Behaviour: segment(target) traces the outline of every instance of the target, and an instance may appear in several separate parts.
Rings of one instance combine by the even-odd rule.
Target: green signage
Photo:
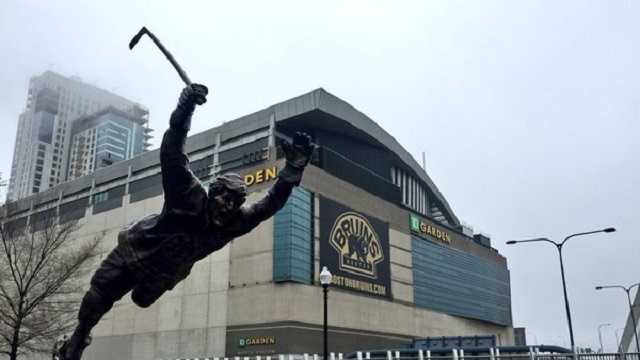
[[[420,221],[415,215],[411,214],[410,217],[410,227],[411,231],[418,232],[420,231]]]
[[[252,337],[239,338],[239,342],[238,343],[239,347],[243,347],[255,345],[274,345],[275,343],[275,337],[271,336],[250,336]]]
[[[450,234],[446,231],[442,230],[435,226],[427,223],[416,216],[410,213],[410,227],[411,231],[423,237],[429,236],[439,241],[449,244],[451,243],[451,238]]]

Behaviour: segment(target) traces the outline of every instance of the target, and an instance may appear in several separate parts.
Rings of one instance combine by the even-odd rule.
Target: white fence
[[[323,356],[316,354],[306,354],[286,354],[261,356],[259,355],[249,357],[247,356],[223,357],[215,357],[193,358],[180,358],[174,360],[321,360]],[[337,354],[332,352],[329,357],[329,360],[344,360],[344,356],[342,352]]]
[[[431,351],[427,350],[417,350],[409,349],[369,352],[358,352],[347,354],[330,352],[327,360],[345,360],[349,359],[358,360],[640,360],[640,353],[586,353],[582,354],[560,353],[544,353],[540,352],[535,348],[530,348],[529,353],[517,353],[501,354],[499,349],[490,348],[488,354],[478,355],[466,355],[463,349],[453,349],[450,354],[442,355],[439,351],[438,355],[432,355]],[[213,357],[191,358],[182,358],[174,360],[322,360],[324,356],[317,354],[308,354],[287,354],[260,356]]]

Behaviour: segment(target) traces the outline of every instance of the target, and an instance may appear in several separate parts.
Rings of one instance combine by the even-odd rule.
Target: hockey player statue
[[[162,181],[164,192],[164,203],[161,213],[148,216],[118,233],[118,244],[110,253],[91,278],[89,291],[84,295],[79,311],[77,326],[71,336],[59,344],[54,351],[54,359],[65,360],[79,360],[91,340],[90,333],[101,317],[111,309],[114,303],[130,291],[133,302],[141,307],[148,307],[165,293],[188,276],[195,262],[220,249],[233,239],[249,232],[261,222],[271,217],[285,204],[294,186],[299,185],[304,169],[311,157],[314,147],[309,136],[296,132],[292,142],[285,141],[281,143],[286,159],[286,164],[265,197],[250,206],[243,206],[247,192],[243,177],[234,173],[227,173],[217,177],[206,190],[189,169],[189,163],[184,147],[192,116],[196,106],[205,103],[208,90],[204,85],[191,84],[182,91],[176,108],[170,118],[170,126],[164,135],[160,150]]]

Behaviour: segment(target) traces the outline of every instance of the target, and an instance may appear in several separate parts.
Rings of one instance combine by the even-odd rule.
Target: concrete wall
[[[397,343],[399,338],[405,338],[408,343],[412,337],[472,335],[497,335],[499,344],[513,344],[512,329],[488,323],[466,319],[398,303],[334,289],[329,292],[328,312],[328,323],[333,337],[350,337],[349,331],[355,334],[367,334],[368,330],[390,335],[375,335],[379,346]],[[249,330],[267,324],[278,322],[294,321],[316,326],[318,341],[310,344],[311,350],[318,345],[321,338],[320,333],[323,317],[322,288],[317,286],[294,284],[264,284],[234,289],[230,289],[228,303],[228,327],[234,327],[235,332],[245,329]],[[362,345],[353,343],[335,351],[350,351]],[[227,349],[227,355],[235,355]]]
[[[242,237],[233,240],[228,248],[230,252],[230,262],[229,285],[231,289],[259,284],[269,283],[272,281],[273,267],[273,219],[271,218],[258,225],[258,227]],[[249,195],[246,202],[251,203],[265,196],[267,190],[260,190]]]

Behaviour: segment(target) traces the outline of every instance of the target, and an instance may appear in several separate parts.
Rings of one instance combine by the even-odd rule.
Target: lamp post
[[[547,242],[555,245],[558,251],[560,262],[560,266],[562,281],[566,314],[569,328],[571,346],[571,350],[575,353],[575,344],[572,325],[570,309],[567,293],[563,262],[562,253],[563,245],[571,238],[578,236],[586,235],[605,232],[608,233],[616,231],[612,226],[604,229],[586,232],[577,233],[569,235],[560,243],[555,242],[547,238],[539,238],[524,240],[515,240],[507,241],[506,244],[510,245],[527,242]]]
[[[599,290],[610,288],[619,288],[625,291],[627,295],[630,312],[630,315],[632,319],[633,328],[633,332],[635,339],[637,350],[640,353],[640,343],[638,339],[637,327],[635,315],[634,311],[634,307],[631,300],[630,291],[632,288],[638,286],[640,292],[640,282],[626,287],[619,285],[598,286],[594,289]]]
[[[602,339],[601,328],[604,327],[612,325],[609,323],[605,323],[607,324],[602,324],[598,326],[598,333],[600,345],[600,353],[604,353],[604,351]]]
[[[327,309],[328,297],[328,287],[331,283],[332,279],[332,275],[325,265],[324,265],[320,274],[320,282],[323,288],[324,300],[324,310],[323,333],[323,360],[327,360],[328,350],[328,330],[327,323],[328,313]]]

